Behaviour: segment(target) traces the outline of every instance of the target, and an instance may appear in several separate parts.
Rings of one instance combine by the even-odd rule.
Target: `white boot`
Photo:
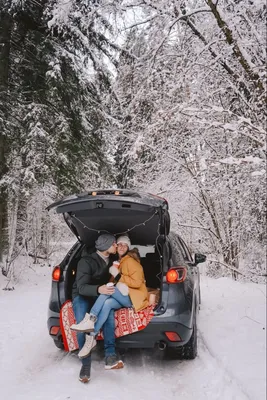
[[[94,324],[96,320],[96,318],[94,315],[86,313],[84,318],[80,323],[71,325],[70,329],[79,332],[93,332],[94,330]]]
[[[90,355],[91,350],[95,347],[97,343],[95,339],[95,336],[88,335],[84,335],[86,336],[84,345],[80,351],[79,350],[78,357],[81,358],[85,358]]]

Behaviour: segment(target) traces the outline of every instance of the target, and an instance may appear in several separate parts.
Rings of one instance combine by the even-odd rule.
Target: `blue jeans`
[[[103,327],[104,339],[104,344],[105,356],[114,355],[115,353],[115,329],[114,310],[112,309],[109,314]],[[78,295],[72,301],[75,318],[77,323],[81,322],[87,312],[90,312],[91,306],[93,302],[93,299],[90,299],[83,296]],[[77,333],[77,337],[79,348],[80,350],[83,346],[85,341],[85,333]],[[89,356],[81,360],[83,365],[91,365],[91,354]]]
[[[116,310],[124,307],[128,308],[133,306],[129,296],[122,295],[120,291],[115,287],[115,292],[111,295],[105,295],[103,294],[99,295],[96,301],[91,309],[90,313],[96,316],[97,320],[95,324],[95,329],[92,335],[97,335],[97,334],[108,319],[110,314],[111,310]],[[114,331],[115,329],[115,323],[114,325]],[[104,338],[105,336],[105,330],[104,333]]]

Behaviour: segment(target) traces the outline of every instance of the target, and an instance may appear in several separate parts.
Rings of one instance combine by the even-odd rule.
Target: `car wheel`
[[[197,355],[198,350],[198,346],[197,329],[196,317],[195,315],[194,322],[193,331],[190,339],[187,344],[182,347],[183,351],[182,358],[185,359],[195,359]]]
[[[190,340],[183,346],[178,347],[174,348],[167,348],[166,351],[168,357],[172,359],[195,359],[197,355],[198,342],[197,337],[197,330],[196,315],[194,319],[193,331]]]
[[[198,306],[200,310],[201,300],[201,295],[200,280],[200,275],[198,271]]]
[[[201,291],[199,286],[199,305],[198,306],[200,311],[201,305]]]
[[[62,341],[60,340],[54,340],[54,343],[57,348],[64,350],[64,345]]]

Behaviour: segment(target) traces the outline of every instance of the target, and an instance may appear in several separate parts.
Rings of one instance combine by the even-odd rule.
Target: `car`
[[[78,262],[85,246],[93,252],[95,239],[103,232],[109,232],[115,235],[127,233],[133,246],[139,248],[147,286],[158,291],[159,299],[154,311],[154,315],[150,323],[142,330],[116,339],[116,347],[121,348],[158,348],[167,352],[171,357],[176,358],[194,359],[197,354],[197,325],[200,301],[200,277],[198,264],[205,261],[206,256],[201,254],[192,255],[182,238],[177,234],[170,231],[170,219],[168,203],[166,199],[152,194],[123,189],[108,189],[104,190],[91,190],[85,193],[69,196],[50,205],[47,210],[54,209],[64,217],[65,221],[73,233],[77,237],[77,241],[64,258],[53,270],[51,292],[49,302],[47,323],[49,334],[57,347],[64,349],[60,327],[60,309],[66,300],[71,299],[72,287],[75,277]]]

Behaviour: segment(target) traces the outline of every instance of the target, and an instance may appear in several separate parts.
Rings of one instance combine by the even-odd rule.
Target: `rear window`
[[[140,254],[140,256],[141,258],[146,257],[146,254],[151,253],[155,253],[155,246],[153,245],[146,246],[140,245],[133,245],[132,244],[131,249],[133,248],[137,248]]]
[[[171,244],[172,250],[172,261],[174,265],[180,265],[184,262],[192,262],[192,257],[186,245],[182,239],[177,235],[171,232],[170,237]]]
[[[182,253],[185,260],[191,262],[193,261],[192,258],[191,254],[188,248],[183,240],[179,237],[179,242]]]

